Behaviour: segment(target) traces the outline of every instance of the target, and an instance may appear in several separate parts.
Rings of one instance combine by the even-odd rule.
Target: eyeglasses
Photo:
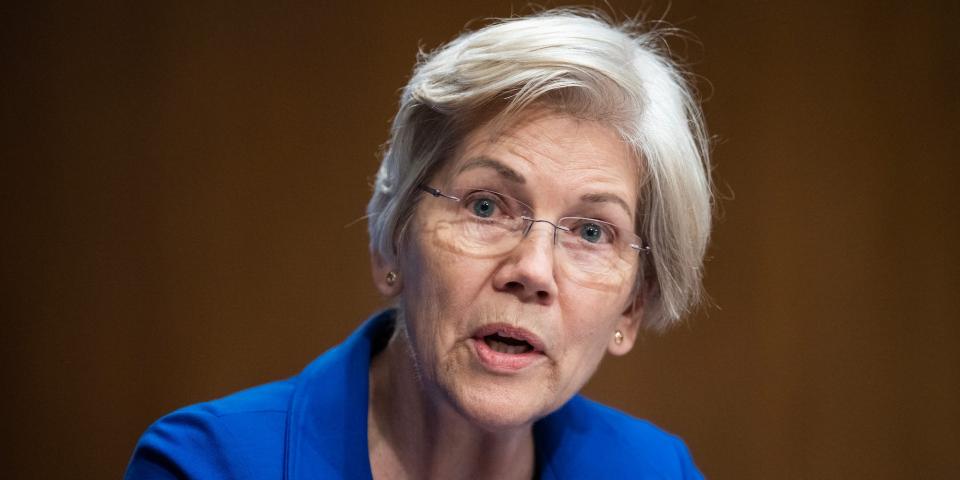
[[[562,217],[555,222],[535,218],[531,207],[512,197],[487,189],[455,189],[445,192],[433,187],[420,185],[420,189],[435,198],[448,201],[432,226],[441,245],[458,253],[479,257],[491,257],[503,255],[517,247],[530,232],[535,224],[544,223],[553,227],[553,245],[559,247],[556,253],[560,258],[558,265],[569,276],[584,283],[609,285],[627,280],[639,268],[641,254],[649,254],[651,248],[643,244],[642,239],[629,229],[601,220],[582,217]]]

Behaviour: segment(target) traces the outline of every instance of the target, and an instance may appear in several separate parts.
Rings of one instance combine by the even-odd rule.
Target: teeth
[[[505,343],[495,340],[491,340],[487,342],[491,349],[495,351],[500,353],[511,354],[521,354],[527,352],[527,347],[522,345],[509,345]]]

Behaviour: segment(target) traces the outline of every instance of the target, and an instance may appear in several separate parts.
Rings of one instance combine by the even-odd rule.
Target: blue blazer
[[[245,390],[220,399],[185,407],[157,420],[140,438],[126,471],[126,479],[194,478],[199,479],[266,479],[371,478],[367,442],[368,374],[371,352],[384,345],[393,328],[392,312],[386,311],[372,317],[340,345],[323,354],[295,377]],[[534,424],[536,467],[541,479],[620,478],[660,479],[702,479],[682,441],[648,423],[577,395],[555,412]]]

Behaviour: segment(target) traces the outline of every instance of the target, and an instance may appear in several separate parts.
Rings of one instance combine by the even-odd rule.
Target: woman
[[[710,229],[711,197],[701,113],[676,68],[656,49],[662,44],[653,33],[639,34],[578,11],[554,11],[503,21],[463,36],[422,59],[405,89],[368,208],[374,282],[396,306],[371,318],[342,344],[321,356],[296,377],[176,411],[153,424],[140,440],[127,472],[127,478],[680,478],[700,478],[682,441],[649,424],[576,395],[607,353],[624,355],[632,348],[640,328],[662,330],[679,320],[699,299],[702,260]]]

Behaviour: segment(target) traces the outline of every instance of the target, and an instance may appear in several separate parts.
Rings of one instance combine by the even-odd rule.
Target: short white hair
[[[371,251],[393,262],[419,193],[417,187],[450,159],[462,139],[494,111],[497,118],[507,118],[533,104],[541,104],[578,117],[597,120],[615,129],[637,157],[640,177],[636,232],[652,247],[638,277],[636,298],[644,305],[643,326],[660,332],[680,320],[702,298],[702,266],[711,228],[712,190],[709,172],[708,141],[699,104],[683,73],[667,54],[663,36],[655,29],[642,29],[636,21],[617,25],[596,12],[578,9],[558,9],[529,16],[500,20],[477,31],[467,32],[431,53],[420,53],[411,79],[404,89],[367,210]]]

